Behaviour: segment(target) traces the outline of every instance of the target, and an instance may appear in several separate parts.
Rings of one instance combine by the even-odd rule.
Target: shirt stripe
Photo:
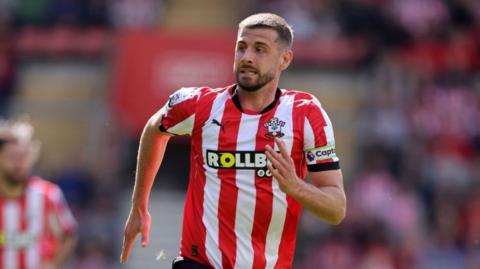
[[[212,266],[212,264],[207,256],[205,247],[206,235],[206,229],[204,223],[198,221],[203,219],[204,205],[204,191],[206,183],[206,177],[204,169],[204,163],[202,153],[202,127],[205,121],[209,117],[216,94],[211,94],[199,100],[196,104],[202,109],[196,109],[194,125],[192,132],[192,141],[190,157],[190,179],[184,208],[184,212],[190,212],[184,214],[182,233],[182,238],[180,242],[181,249],[180,254],[181,255],[207,265]],[[205,92],[206,88],[202,88],[201,92]]]
[[[306,178],[307,169],[305,156],[304,149],[304,135],[305,121],[304,117],[298,117],[297,115],[305,115],[305,106],[299,106],[302,102],[303,96],[298,93],[295,97],[294,104],[291,111],[292,115],[293,141],[291,152],[291,156],[294,161],[295,166],[298,177],[302,179]]]
[[[218,207],[220,192],[220,184],[215,170],[204,164],[206,179],[204,191],[203,216],[202,221],[206,228],[206,232],[205,245],[207,256],[211,264],[216,268],[222,268],[222,255],[219,248],[219,240]],[[207,120],[202,129],[202,141],[203,159],[206,160],[206,148],[217,149],[219,136],[221,129],[220,127],[216,128],[207,123],[213,119],[219,119],[223,117],[225,103],[229,96],[227,90],[217,96],[213,104],[210,117]]]
[[[222,253],[222,264],[223,268],[235,268],[236,254],[235,217],[237,202],[238,189],[235,182],[236,174],[236,169],[220,169],[216,172],[221,183],[218,212],[219,230],[219,246]],[[226,103],[224,113],[221,122],[223,128],[218,128],[221,130],[219,135],[218,150],[221,151],[232,151],[236,150],[237,139],[241,115],[241,113],[230,98]]]
[[[18,259],[17,246],[11,244],[9,241],[11,241],[13,236],[16,236],[19,230],[19,206],[17,202],[11,200],[6,202],[4,210],[4,223],[5,221],[4,231],[6,232],[7,242],[8,245],[5,250],[4,261],[5,268],[18,268]]]
[[[272,216],[267,234],[265,255],[267,260],[267,264],[266,268],[273,268],[278,258],[278,252],[286,214],[287,207],[286,194],[280,190],[279,185],[277,180],[273,179],[272,184],[273,201],[272,206]],[[287,150],[290,156],[294,136],[293,131],[293,122],[292,111],[294,96],[292,95],[283,95],[280,100],[280,104],[274,116],[280,119],[284,119],[285,125],[282,129],[285,135],[281,139],[285,142]],[[275,150],[279,151],[278,147],[275,143]]]
[[[19,231],[23,236],[26,236],[28,232],[27,227],[27,216],[26,203],[26,199],[25,195],[22,195],[19,200]],[[25,259],[26,249],[22,246],[18,251],[17,255],[18,259],[18,268],[20,269],[24,269],[26,268]]]
[[[286,208],[283,226],[280,237],[277,260],[273,268],[278,269],[286,269],[291,267],[294,255],[296,226],[301,212],[301,207],[299,203],[289,196],[285,197]],[[306,98],[304,94],[294,94],[294,104],[290,111],[292,120],[293,138],[289,147],[291,156],[294,161],[296,170],[298,176],[303,179],[306,174],[306,170],[303,151],[303,144],[308,136],[304,135],[305,121],[304,117],[300,117],[297,115],[305,115],[306,106],[304,105]],[[310,137],[314,136],[313,129],[311,135]],[[309,131],[306,128],[305,131]]]
[[[310,113],[307,114],[307,118],[309,122],[312,129],[316,135],[314,135],[315,147],[322,146],[327,144],[327,140],[325,132],[323,131],[325,127],[326,123],[322,113],[319,107],[317,106],[311,106]]]
[[[34,186],[27,192],[27,196],[28,220],[29,232],[36,238],[40,237],[40,233],[43,229],[44,217],[44,199],[42,199],[41,191],[38,186]],[[28,269],[33,269],[37,267],[40,262],[40,245],[39,240],[35,240],[37,241],[29,247],[26,254],[26,263]]]
[[[265,268],[266,261],[265,254],[265,247],[268,228],[272,214],[272,203],[273,199],[272,190],[272,177],[260,177],[255,174],[256,201],[255,205],[254,224],[252,234],[252,243],[254,250],[254,257],[253,268]],[[274,114],[276,108],[275,106],[274,110],[267,113],[262,114],[260,121],[260,125],[257,132],[255,146],[257,151],[265,151],[265,146],[269,145],[274,148],[274,143],[273,139],[269,139],[265,136],[267,129],[264,125]]]
[[[305,140],[304,147],[303,145],[304,150],[311,149],[315,148],[315,141],[312,139],[308,139],[310,138],[314,138],[314,134],[313,129],[308,119],[306,118],[305,117],[304,124],[304,142]]]
[[[236,184],[239,190],[238,192],[235,228],[235,232],[237,239],[237,243],[236,262],[237,268],[252,268],[253,264],[253,248],[251,238],[253,223],[252,217],[255,211],[256,191],[252,182],[255,177],[255,170],[238,169],[236,177]],[[238,135],[237,144],[237,151],[255,151],[255,145],[251,143],[251,138],[256,136],[259,124],[260,115],[255,115],[243,114],[240,122],[239,133],[243,135]]]
[[[290,269],[293,261],[295,247],[296,237],[296,229],[301,211],[301,205],[295,200],[289,196],[287,196],[287,214],[285,218],[285,222],[283,228],[282,236],[280,241],[278,261],[275,265],[274,269]]]

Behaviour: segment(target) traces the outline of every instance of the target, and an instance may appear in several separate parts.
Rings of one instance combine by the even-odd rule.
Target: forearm
[[[141,136],[137,160],[135,183],[132,199],[132,207],[141,210],[146,210],[148,203],[149,197],[154,180],[164,156],[167,144],[170,137],[169,135],[162,133],[158,130],[156,121],[152,118],[145,127]]]
[[[328,186],[318,187],[299,179],[297,187],[289,195],[300,203],[300,204],[319,218],[333,224],[339,224],[344,218],[346,210],[346,198],[343,189],[337,186]]]
[[[288,153],[284,142],[276,138],[275,141],[281,153],[274,151],[272,147],[268,145],[266,146],[267,166],[274,178],[278,183],[281,190],[292,197],[318,217],[332,224],[338,224],[343,220],[346,210],[346,197],[343,188],[343,176],[340,169],[314,172],[310,173],[312,184],[308,183],[302,180],[296,175],[294,162]]]

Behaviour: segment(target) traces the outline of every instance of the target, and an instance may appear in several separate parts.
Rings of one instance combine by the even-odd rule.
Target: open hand
[[[148,211],[140,212],[142,211],[132,208],[129,215],[125,228],[124,233],[122,252],[120,258],[120,263],[126,263],[130,254],[135,239],[140,232],[141,235],[141,246],[146,247],[149,242],[149,233],[151,222],[151,217]]]
[[[296,175],[294,162],[288,153],[285,143],[279,139],[275,137],[275,142],[280,152],[276,152],[273,148],[268,145],[266,147],[266,155],[268,160],[267,167],[279,184],[280,189],[284,192],[288,194],[292,193],[299,186],[300,180]]]

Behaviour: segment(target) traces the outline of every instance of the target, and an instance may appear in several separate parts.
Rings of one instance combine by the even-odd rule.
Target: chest
[[[34,192],[25,198],[14,200],[3,200],[0,204],[0,247],[13,248],[24,248],[29,246],[35,242],[44,226],[46,219],[44,213],[46,211],[40,194],[38,198]]]
[[[273,146],[275,137],[281,139],[288,144],[292,143],[298,131],[294,129],[292,117],[284,115],[277,115],[273,113],[258,115],[253,115],[241,113],[235,114],[222,114],[222,111],[215,111],[203,122],[200,134],[202,138],[202,148],[222,148],[232,150],[264,150],[266,144]]]

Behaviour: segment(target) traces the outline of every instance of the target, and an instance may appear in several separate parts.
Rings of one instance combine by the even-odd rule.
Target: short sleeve
[[[308,170],[314,172],[339,169],[339,159],[336,154],[336,149],[333,128],[330,119],[318,100],[312,96],[312,98],[309,102],[304,121],[304,152]]]
[[[200,96],[200,90],[197,88],[181,88],[171,95],[170,96],[168,101],[160,111],[161,121],[159,128],[162,132],[167,132],[176,135],[191,135],[194,123],[196,107]]]
[[[54,185],[48,195],[49,197],[50,206],[49,223],[52,230],[57,236],[74,233],[77,227],[77,223],[67,203],[61,190],[58,186]]]

